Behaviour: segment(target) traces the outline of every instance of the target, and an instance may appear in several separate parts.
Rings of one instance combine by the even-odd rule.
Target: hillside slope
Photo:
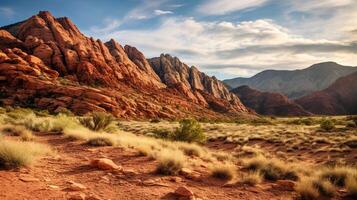
[[[240,86],[230,91],[239,97],[245,106],[254,110],[258,113],[264,115],[288,116],[304,116],[312,114],[306,111],[299,105],[290,100],[285,96],[278,93],[262,92],[252,89],[247,86]]]
[[[305,109],[315,114],[336,115],[357,114],[357,72],[340,78],[327,88],[321,91],[315,92],[311,94],[298,99],[295,102],[301,105]]]
[[[257,90],[267,92],[276,92],[281,93],[291,98],[298,98],[309,94],[316,91],[322,90],[326,88],[339,78],[347,75],[357,71],[357,67],[343,66],[333,62],[326,62],[313,65],[308,68],[300,70],[294,70],[290,71],[286,70],[268,70],[261,72],[250,78],[236,78],[224,81],[224,83],[233,88],[240,86],[245,85]]]

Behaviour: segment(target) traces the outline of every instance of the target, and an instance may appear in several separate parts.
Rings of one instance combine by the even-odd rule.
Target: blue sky
[[[25,19],[37,13],[41,10],[49,10],[55,17],[67,16],[88,36],[99,38],[105,41],[114,38],[122,44],[128,44],[137,47],[148,57],[158,56],[162,53],[170,53],[190,65],[194,65],[206,73],[216,76],[221,79],[239,76],[249,76],[266,69],[291,69],[304,68],[315,63],[327,61],[335,61],[342,64],[356,66],[357,54],[357,0],[236,0],[116,0],[32,0],[1,0],[0,5],[0,26],[17,22]]]

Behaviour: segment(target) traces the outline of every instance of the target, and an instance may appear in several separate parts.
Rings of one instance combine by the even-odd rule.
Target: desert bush
[[[92,146],[114,146],[115,142],[112,138],[107,137],[103,137],[103,136],[101,137],[97,137],[91,138],[85,143]]]
[[[162,139],[166,139],[171,140],[172,138],[173,133],[170,131],[166,129],[154,129],[152,132],[154,137]]]
[[[165,150],[164,152],[161,152],[158,158],[158,162],[159,162],[157,166],[156,171],[158,174],[167,175],[174,175],[178,174],[180,170],[184,167],[185,160],[184,156],[181,152],[177,152]]]
[[[248,123],[255,125],[273,125],[272,121],[266,118],[260,117],[259,118],[255,118],[249,121],[251,122]]]
[[[312,118],[308,117],[309,118],[303,118],[295,119],[291,121],[288,121],[288,124],[301,125],[307,125],[309,126],[317,123],[317,121]]]
[[[296,185],[295,190],[298,194],[299,195],[298,199],[303,200],[314,200],[319,198],[320,194],[318,189],[314,186],[315,180],[311,178],[305,177],[303,177]]]
[[[113,121],[113,117],[110,115],[106,113],[102,112],[93,112],[90,116],[80,117],[79,120],[82,125],[88,128],[93,131],[99,131],[104,130],[109,127],[109,126]]]
[[[204,150],[198,145],[194,144],[180,143],[179,145],[178,143],[178,148],[183,151],[185,155],[190,156],[195,156],[199,157],[204,154]]]
[[[173,140],[189,142],[196,142],[201,143],[205,141],[206,139],[206,137],[202,129],[200,123],[193,119],[185,119],[178,122],[180,123],[180,127],[176,129],[173,133],[172,138]]]
[[[20,136],[21,140],[26,141],[30,141],[34,139],[34,137],[31,131],[30,131],[23,126],[9,125],[5,126],[0,128],[3,133],[8,135],[15,136]]]
[[[245,169],[252,171],[258,172],[265,178],[263,179],[275,181],[276,180],[296,180],[298,179],[298,175],[294,168],[279,160],[275,159],[269,159],[269,160],[262,156],[259,156],[255,157],[243,160],[243,164]]]
[[[323,180],[327,180],[331,182],[333,184],[340,187],[344,187],[348,178],[351,177],[357,178],[357,169],[345,166],[336,166],[332,167],[328,167],[320,170],[319,177]]]
[[[353,115],[351,116],[347,116],[347,118],[345,118],[349,121],[351,121],[356,125],[353,127],[357,127],[357,115]]]
[[[30,165],[35,159],[38,156],[50,153],[51,152],[50,148],[44,145],[36,143],[30,142],[23,142],[4,140],[0,140],[0,168],[6,168],[4,169],[14,168],[18,168],[18,167]]]
[[[211,170],[211,176],[215,178],[228,181],[233,179],[235,177],[236,173],[236,169],[234,165],[230,164],[219,164],[217,163]]]
[[[322,120],[320,124],[320,128],[325,131],[330,131],[335,128],[335,125],[333,121],[329,119],[326,119]]]
[[[357,126],[355,122],[351,121],[347,121],[346,126],[348,128],[356,128]]]
[[[242,178],[241,176],[240,181],[241,183],[253,186],[257,184],[262,182],[262,177],[260,173],[254,172],[249,172],[249,173],[242,175]]]

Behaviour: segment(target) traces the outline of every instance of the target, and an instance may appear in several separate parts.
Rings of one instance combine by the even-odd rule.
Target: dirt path
[[[208,177],[208,174],[202,174],[201,178],[195,181],[179,177],[176,182],[172,182],[173,176],[160,176],[153,173],[157,162],[147,157],[138,156],[135,151],[127,150],[115,147],[92,147],[84,145],[79,142],[70,141],[60,136],[47,135],[37,137],[37,142],[46,143],[52,146],[58,152],[54,155],[40,159],[30,167],[17,170],[7,171],[0,171],[0,199],[4,200],[29,199],[67,199],[76,194],[84,194],[87,199],[123,200],[128,199],[148,200],[159,199],[175,199],[170,193],[180,186],[186,186],[193,191],[198,199],[210,200],[215,199],[220,200],[225,199],[229,200],[238,199],[246,200],[271,199],[291,199],[293,192],[275,190],[272,183],[263,183],[254,187],[240,185],[236,185],[229,187],[223,187],[224,183]],[[104,171],[94,168],[89,165],[90,161],[95,158],[109,158],[122,167],[127,173],[124,174],[118,171]],[[78,192],[72,192],[67,189],[71,181],[82,184],[88,189]]]

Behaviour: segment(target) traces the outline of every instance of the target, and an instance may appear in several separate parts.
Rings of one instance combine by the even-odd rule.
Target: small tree
[[[197,142],[201,143],[205,141],[206,139],[206,137],[202,129],[200,124],[194,119],[184,119],[179,122],[180,123],[180,127],[176,129],[176,130],[173,134],[172,139],[175,140],[189,142]]]
[[[333,121],[329,119],[327,119],[323,120],[320,124],[320,128],[324,130],[325,131],[330,131],[335,128],[335,125]]]

